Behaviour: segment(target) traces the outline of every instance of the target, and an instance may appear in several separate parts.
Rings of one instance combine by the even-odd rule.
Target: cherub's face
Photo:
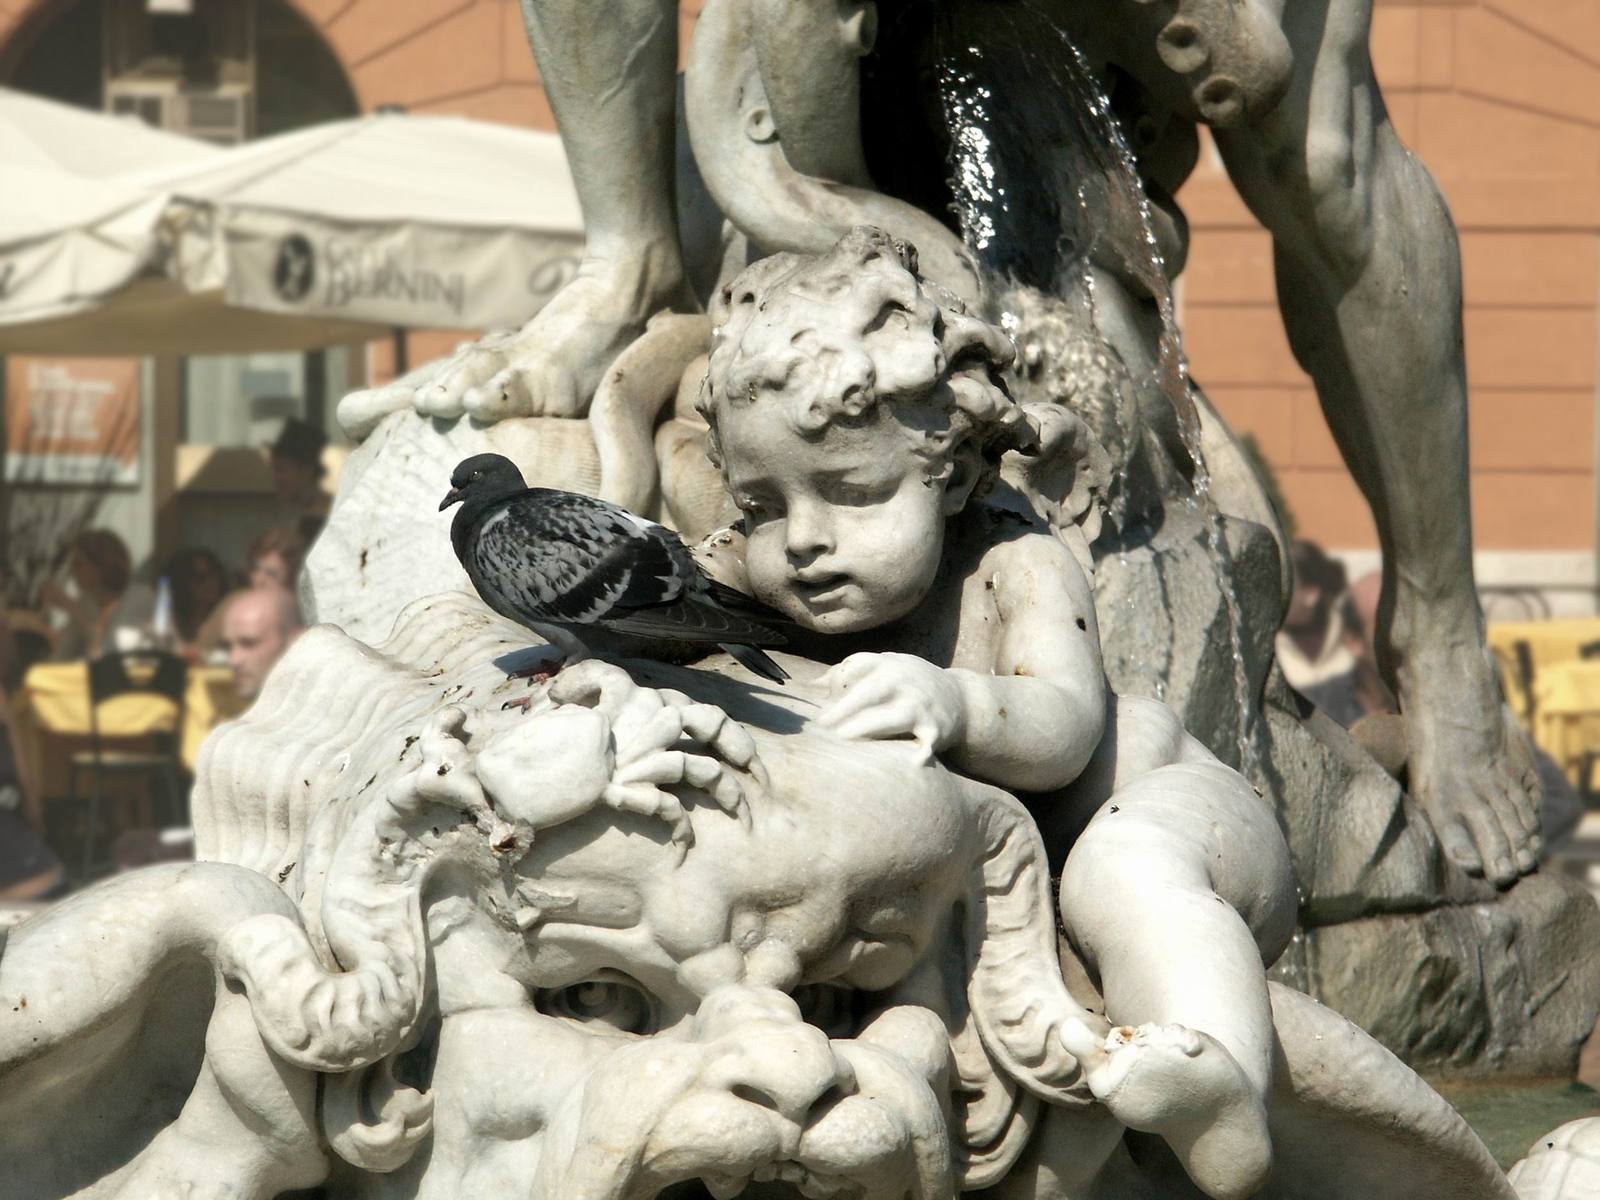
[[[919,604],[933,585],[943,548],[947,488],[929,478],[928,462],[916,453],[911,435],[882,404],[859,427],[832,425],[821,438],[808,439],[793,428],[782,403],[758,402],[728,407],[719,415],[718,434],[730,490],[745,519],[747,582],[754,596],[806,627],[829,633],[847,633],[875,627],[902,618]]]

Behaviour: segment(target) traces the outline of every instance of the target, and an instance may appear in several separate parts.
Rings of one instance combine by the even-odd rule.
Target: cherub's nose
[[[832,550],[833,546],[827,523],[819,511],[820,506],[812,503],[799,503],[791,506],[785,518],[786,551],[791,559],[805,560]]]
[[[773,1111],[802,1129],[823,1098],[849,1095],[857,1089],[853,1068],[835,1053],[825,1033],[803,1021],[787,997],[773,993],[783,1004],[754,1003],[729,1005],[725,996],[716,1023],[726,1031],[715,1040],[723,1043],[723,1053],[714,1056],[701,1079],[706,1086],[726,1092],[739,1100]]]

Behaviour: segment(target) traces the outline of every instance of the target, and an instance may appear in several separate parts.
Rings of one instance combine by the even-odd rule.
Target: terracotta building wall
[[[1475,525],[1479,549],[1590,553],[1595,543],[1596,294],[1600,228],[1600,0],[1377,0],[1373,45],[1377,68],[1398,131],[1438,177],[1462,229],[1466,285]],[[1254,433],[1273,464],[1303,533],[1338,549],[1374,547],[1370,518],[1340,461],[1307,380],[1288,350],[1275,307],[1269,243],[1236,198],[1212,155],[1181,196],[1195,228],[1193,256],[1181,288],[1182,313],[1195,372],[1236,427]],[[345,66],[364,109],[387,104],[548,128],[553,119],[523,34],[517,0],[290,0],[317,27]],[[0,0],[0,45],[32,14],[50,0]],[[412,362],[449,351],[460,334],[413,338]],[[687,35],[701,0],[686,0],[679,19]]]

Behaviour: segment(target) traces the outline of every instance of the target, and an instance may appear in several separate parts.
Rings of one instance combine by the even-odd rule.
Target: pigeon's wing
[[[752,645],[784,645],[788,640],[784,635],[724,610],[700,598],[685,596],[672,603],[652,608],[620,611],[605,620],[606,628],[638,636],[698,642],[727,642]]]
[[[782,644],[784,638],[739,615],[722,611],[707,589],[706,582],[681,539],[668,530],[607,502],[574,494],[533,490],[507,502],[481,524],[471,551],[474,581],[481,591],[492,590],[525,620],[576,625],[595,625],[632,635],[686,641],[749,641],[758,644]]]
[[[654,545],[621,509],[586,497],[533,490],[513,498],[488,515],[479,526],[468,550],[469,575],[490,605],[526,620],[577,625],[603,623],[620,603],[669,602],[683,590],[668,552]]]

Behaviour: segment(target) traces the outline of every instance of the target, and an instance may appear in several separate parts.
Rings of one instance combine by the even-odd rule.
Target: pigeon
[[[439,511],[460,502],[451,527],[452,546],[480,597],[491,609],[529,628],[573,660],[587,656],[655,658],[681,662],[694,656],[695,645],[715,644],[757,675],[781,685],[789,675],[758,646],[784,645],[788,639],[760,619],[782,620],[749,597],[707,578],[676,533],[604,500],[562,490],[527,487],[518,466],[502,455],[487,453],[466,458],[455,469]]]

